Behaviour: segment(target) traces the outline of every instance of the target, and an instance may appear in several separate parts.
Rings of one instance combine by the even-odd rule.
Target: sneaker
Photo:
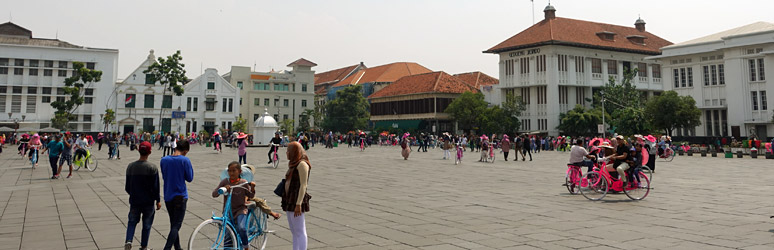
[[[56,179],[56,176],[52,176],[52,177],[49,178],[51,179]]]
[[[274,161],[269,160],[271,161],[267,161],[269,162],[266,164],[270,164]]]
[[[57,174],[57,176],[56,174],[54,179],[60,179],[61,177],[61,176]]]
[[[68,174],[68,176],[66,178],[68,179],[72,177],[72,174]]]
[[[132,246],[132,242],[126,242],[124,246],[124,250],[131,250]]]

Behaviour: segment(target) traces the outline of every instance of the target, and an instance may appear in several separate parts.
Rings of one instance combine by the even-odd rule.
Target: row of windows
[[[136,108],[136,94],[125,94],[125,108]],[[154,108],[155,102],[155,95],[149,94],[144,94],[144,108]],[[162,99],[162,108],[172,108],[172,95],[164,95]]]
[[[28,75],[33,76],[38,76],[40,73],[38,69],[27,69]],[[13,75],[24,75],[24,70],[26,69],[20,68],[13,68]],[[66,77],[68,76],[67,72],[70,70],[57,70],[57,76],[60,77]],[[5,75],[9,74],[9,68],[5,67],[0,67],[0,75]],[[51,69],[44,69],[43,72],[43,76],[53,76],[53,70]],[[70,76],[76,75],[76,71],[73,70]]]
[[[565,72],[569,71],[568,59],[569,55],[558,55],[558,71]],[[526,74],[530,73],[529,58],[526,57],[518,59],[520,69],[519,74]],[[598,74],[602,74],[602,59],[596,58],[591,58],[591,65],[592,73]],[[505,75],[515,75],[516,59],[511,59],[509,60],[505,60]],[[575,56],[575,72],[581,73],[585,72],[585,57]],[[536,64],[537,72],[542,72],[546,71],[546,55],[541,55],[536,57]],[[607,60],[607,73],[613,75],[618,74],[618,61],[614,60]],[[639,68],[638,76],[643,77],[647,77],[649,72],[648,72],[646,63],[637,63],[637,68]],[[651,64],[651,73],[654,78],[661,78],[661,68],[659,64]],[[631,68],[631,62],[622,62],[625,70]]]
[[[254,106],[261,106],[261,98],[254,98]],[[269,107],[270,99],[268,98],[264,98],[263,101],[263,106]],[[290,103],[290,99],[284,99],[283,102],[283,107],[288,107]],[[307,100],[301,100],[301,107],[307,107]],[[274,106],[279,106],[279,103],[280,99],[274,99]]]
[[[28,60],[24,59],[18,59],[0,58],[0,66],[11,66],[10,62],[13,61],[13,66],[18,67],[25,67],[25,61],[29,62],[27,63],[28,67],[40,67],[41,60],[32,59]],[[54,62],[56,61],[50,60],[43,60],[43,68],[54,68]],[[64,69],[68,68],[68,65],[73,66],[67,62],[69,61],[58,61],[58,67],[56,68]],[[95,69],[95,62],[87,62],[85,66],[89,69]]]
[[[13,94],[22,94],[24,87],[20,86],[12,86],[11,89]],[[53,87],[40,87],[42,94],[51,94]],[[94,88],[85,88],[84,91],[84,96],[93,96],[94,92]],[[27,94],[37,94],[38,87],[27,87]],[[8,93],[8,86],[0,86],[0,93]],[[64,88],[56,88],[57,91],[57,95],[65,95]]]
[[[766,91],[751,91],[752,110],[756,111],[759,110],[767,110],[767,102]]]
[[[273,83],[273,90],[276,91],[289,91],[296,92],[296,89],[295,84],[291,84]],[[253,90],[260,90],[267,91],[271,90],[271,83],[265,82],[257,83],[259,82],[254,82],[253,85]],[[308,92],[308,84],[301,84],[301,92]],[[243,82],[239,81],[241,82],[237,82],[237,86],[238,88],[243,89]]]
[[[728,136],[727,121],[727,110],[705,110],[705,121],[704,123],[706,131],[706,136]]]
[[[686,68],[677,68],[673,69],[674,85],[675,88],[678,88],[693,87],[693,75],[691,66]]]

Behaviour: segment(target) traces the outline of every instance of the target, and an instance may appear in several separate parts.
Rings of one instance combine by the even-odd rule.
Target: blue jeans
[[[142,216],[141,242],[140,246],[147,247],[150,233],[155,214],[154,206],[152,203],[151,205],[141,206],[130,205],[130,210],[128,216],[128,221],[126,237],[126,242],[132,242],[134,235],[136,227]]]
[[[237,234],[241,243],[243,247],[248,245],[248,238],[246,229],[247,225],[247,215],[245,214],[241,214],[236,216],[235,223]]]
[[[165,204],[169,215],[170,223],[170,229],[164,249],[169,250],[174,246],[175,249],[183,249],[180,244],[180,240],[178,234],[183,222],[186,210],[187,203],[187,199],[183,198],[183,196],[176,196],[170,201],[166,201]]]

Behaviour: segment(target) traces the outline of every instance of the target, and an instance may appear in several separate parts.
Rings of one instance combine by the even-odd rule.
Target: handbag
[[[282,179],[277,186],[274,191],[275,195],[282,197],[284,195],[285,189],[285,179]]]

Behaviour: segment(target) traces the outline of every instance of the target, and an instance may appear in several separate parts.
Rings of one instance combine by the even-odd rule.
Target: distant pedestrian
[[[184,140],[179,142],[175,151],[172,155],[163,157],[160,163],[161,170],[164,183],[164,196],[165,204],[170,220],[170,229],[164,249],[169,250],[174,246],[175,249],[182,249],[178,233],[182,225],[185,215],[188,196],[186,182],[192,182],[194,175],[193,168],[190,159],[185,156],[190,151],[190,146],[188,140]]]
[[[238,153],[238,162],[243,164],[247,164],[246,159],[246,153],[247,139],[246,141],[247,136],[244,132],[240,132],[238,137],[237,135]]]
[[[61,174],[62,168],[65,163],[69,166],[69,173],[67,178],[71,178],[72,176],[73,165],[72,164],[73,146],[75,145],[74,141],[71,137],[71,133],[69,131],[65,133],[65,137],[62,141],[63,145],[63,149],[60,155],[59,164],[57,174],[58,177]]]
[[[161,209],[160,196],[159,171],[157,167],[148,161],[148,157],[151,153],[152,145],[149,141],[143,141],[138,148],[140,155],[139,160],[129,164],[126,170],[126,177],[125,190],[129,195],[130,210],[128,216],[128,220],[125,246],[125,250],[130,250],[134,236],[136,225],[142,220],[141,238],[140,249],[143,250],[147,249],[150,234],[155,214],[155,210]]]
[[[58,170],[58,164],[59,156],[64,147],[64,146],[60,141],[60,136],[55,136],[54,139],[49,142],[44,152],[48,151],[50,165],[52,170],[52,175],[51,179],[59,179]]]
[[[508,161],[509,150],[510,150],[511,143],[507,134],[503,134],[503,139],[501,143],[501,147],[504,157],[504,161]]]
[[[409,137],[410,134],[409,133],[405,133],[402,138],[401,143],[402,153],[401,153],[405,161],[406,160],[407,160],[411,152],[411,148],[410,145],[411,145]]]
[[[304,214],[310,210],[309,203],[311,196],[307,192],[308,181],[311,169],[311,165],[308,157],[306,153],[298,142],[290,142],[288,146],[286,154],[289,161],[289,168],[285,176],[285,190],[282,197],[281,204],[282,209],[286,212],[290,230],[292,234],[293,250],[307,250],[307,234],[305,224],[305,218]]]

